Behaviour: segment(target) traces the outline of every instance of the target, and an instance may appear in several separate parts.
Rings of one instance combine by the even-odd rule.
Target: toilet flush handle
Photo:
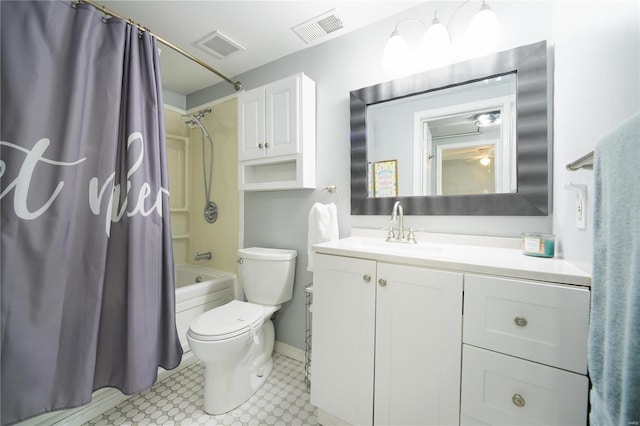
[[[259,336],[258,336],[252,323],[250,323],[249,328],[250,326],[250,330],[252,337],[252,338],[254,345],[258,346],[260,342]]]

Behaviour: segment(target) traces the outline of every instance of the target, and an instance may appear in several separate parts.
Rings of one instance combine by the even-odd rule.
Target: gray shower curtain
[[[78,406],[90,402],[92,391],[109,385],[130,395],[148,388],[156,381],[158,365],[170,370],[180,363],[182,352],[176,332],[174,278],[168,196],[168,185],[158,53],[155,38],[116,18],[106,19],[91,6],[59,1],[0,1],[1,31],[0,222],[1,237],[1,424],[9,424],[48,411]]]

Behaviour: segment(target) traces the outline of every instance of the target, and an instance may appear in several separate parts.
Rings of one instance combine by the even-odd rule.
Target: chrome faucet
[[[405,238],[404,219],[403,208],[400,201],[396,201],[394,205],[392,210],[391,219],[392,224],[390,228],[387,236],[386,241],[402,242],[411,243],[417,243],[414,233],[413,229],[409,228],[408,232]],[[398,223],[397,231],[395,230],[393,224]]]
[[[405,238],[404,234],[403,215],[403,209],[400,201],[396,201],[394,205],[392,210],[391,221],[393,223],[398,223],[398,230],[396,236],[396,240],[404,240]]]
[[[197,253],[194,259],[195,261],[204,260],[211,260],[212,258],[212,254],[209,250],[209,252],[201,253]]]

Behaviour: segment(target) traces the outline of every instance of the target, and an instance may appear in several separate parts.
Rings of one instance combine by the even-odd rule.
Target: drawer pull
[[[378,282],[379,285],[383,287],[387,285],[387,281],[384,279],[379,279]]]
[[[512,398],[512,403],[518,407],[524,407],[526,403],[525,399],[519,394],[514,394]]]
[[[528,323],[527,319],[524,317],[520,316],[516,316],[514,319],[514,323],[519,327],[526,327]]]
[[[371,276],[369,274],[365,274],[363,277],[363,280],[367,283],[369,283],[371,280]]]

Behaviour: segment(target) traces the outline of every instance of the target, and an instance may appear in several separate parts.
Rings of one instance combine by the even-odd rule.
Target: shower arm
[[[236,91],[240,90],[242,86],[241,81],[233,81],[211,66],[173,43],[156,34],[146,27],[122,15],[115,12],[92,0],[72,0],[72,4],[83,3],[89,4],[107,16],[114,16],[125,21],[143,31],[148,33],[157,39],[161,43],[215,74],[233,86]]]

